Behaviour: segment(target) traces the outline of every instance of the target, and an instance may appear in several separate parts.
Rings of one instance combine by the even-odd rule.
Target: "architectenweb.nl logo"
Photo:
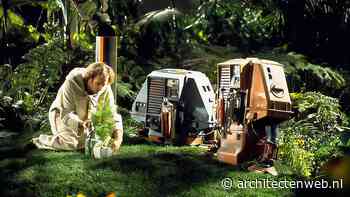
[[[229,177],[225,177],[227,178],[222,179],[220,183],[221,185],[225,190],[233,188],[246,189],[266,188],[281,189],[287,188],[296,189],[342,189],[343,187],[343,179],[330,181],[322,179],[320,180],[271,180],[267,178],[266,179],[244,180],[235,180]]]

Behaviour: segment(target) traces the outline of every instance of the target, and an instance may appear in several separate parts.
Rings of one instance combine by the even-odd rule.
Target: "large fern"
[[[304,67],[300,68],[300,71],[304,72],[308,75],[311,75],[311,77],[315,78],[321,82],[321,84],[325,84],[330,87],[336,88],[340,88],[344,87],[346,83],[345,80],[342,75],[338,72],[333,70],[329,67],[323,67],[319,65],[309,63]]]
[[[346,82],[342,73],[329,66],[326,66],[310,63],[306,56],[293,52],[289,52],[286,57],[282,63],[286,65],[285,70],[287,76],[289,80],[289,85],[291,90],[296,91],[304,90],[309,91],[319,91],[323,93],[332,94],[332,91],[339,90],[346,86]]]

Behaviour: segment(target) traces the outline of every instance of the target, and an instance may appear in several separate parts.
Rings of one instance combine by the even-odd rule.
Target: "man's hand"
[[[82,120],[81,125],[84,129],[85,130],[90,128],[91,126],[91,120],[88,119],[88,120],[83,121]]]
[[[114,128],[112,132],[112,138],[114,139],[118,139],[120,134],[121,136],[122,134],[122,130],[115,128]]]
[[[114,130],[113,128],[112,137],[112,149],[113,153],[116,153],[118,149],[119,149],[122,142],[123,136],[123,131],[124,130],[115,128]]]

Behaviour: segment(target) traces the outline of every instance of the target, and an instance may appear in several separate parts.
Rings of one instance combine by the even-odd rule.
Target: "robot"
[[[276,139],[278,131],[278,125],[289,118],[292,113],[290,100],[286,79],[282,65],[276,62],[272,61],[254,58],[248,58],[244,59],[234,59],[217,64],[218,74],[217,106],[216,109],[217,125],[221,135],[220,145],[217,154],[220,161],[234,165],[241,163],[250,159],[257,159],[259,166],[255,165],[248,167],[249,170],[266,171],[276,176],[277,173],[272,165],[277,158],[277,146]]]

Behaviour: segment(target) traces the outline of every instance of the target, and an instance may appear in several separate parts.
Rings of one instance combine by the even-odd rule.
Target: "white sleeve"
[[[76,94],[73,90],[71,83],[69,81],[65,81],[61,88],[61,104],[60,102],[61,110],[61,118],[64,125],[72,129],[72,130],[77,132],[78,130],[79,123],[83,121],[78,117],[78,116],[76,112],[76,108],[74,100],[74,96],[76,96]]]

